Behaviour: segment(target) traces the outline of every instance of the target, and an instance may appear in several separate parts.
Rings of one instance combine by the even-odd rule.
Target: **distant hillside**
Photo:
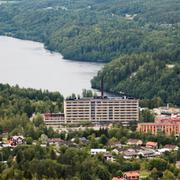
[[[111,92],[122,93],[142,99],[152,99],[154,98],[159,101],[163,103],[172,103],[180,106],[180,48],[170,52],[146,53],[127,55],[112,61],[104,67],[92,81],[92,86],[95,88],[100,88],[100,80],[103,76],[104,82],[105,90]],[[153,105],[150,106],[153,107]]]
[[[127,54],[143,52],[151,52],[163,49],[164,50],[172,50],[179,42],[180,33],[179,29],[180,15],[180,0],[105,0],[82,0],[78,1],[70,0],[35,0],[22,0],[8,3],[0,5],[0,34],[7,34],[21,38],[44,42],[48,49],[61,52],[65,58],[76,60],[91,61],[109,61],[123,54]]]
[[[180,0],[84,0],[60,0],[23,0],[1,4],[0,7],[0,34],[11,35],[19,38],[35,40],[43,42],[48,49],[61,52],[65,58],[76,60],[89,61],[103,61],[107,62],[116,59],[106,65],[104,69],[92,81],[92,87],[99,88],[99,81],[102,75],[105,77],[105,90],[113,92],[123,92],[139,98],[153,98],[160,97],[163,102],[170,102],[180,106],[180,56]]]

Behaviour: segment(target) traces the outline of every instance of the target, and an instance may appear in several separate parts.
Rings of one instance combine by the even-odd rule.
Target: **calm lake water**
[[[29,87],[39,89],[47,89],[50,91],[59,91],[65,96],[71,95],[72,93],[81,94],[82,89],[91,89],[90,81],[103,66],[103,64],[98,63],[80,62],[67,60],[63,59],[62,55],[58,53],[52,53],[45,49],[42,43],[18,39],[4,36],[0,36],[0,83],[9,83],[10,85],[14,85],[18,84],[20,87]]]

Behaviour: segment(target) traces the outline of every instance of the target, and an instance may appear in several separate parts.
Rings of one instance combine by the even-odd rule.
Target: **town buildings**
[[[51,127],[55,129],[60,127],[61,125],[65,123],[64,113],[46,113],[42,114],[44,121],[47,127]]]
[[[156,118],[154,123],[139,123],[137,129],[138,131],[146,133],[150,133],[155,135],[159,133],[163,133],[167,135],[172,135],[179,136],[180,134],[180,119],[179,117],[173,118],[175,117],[159,117],[157,118]]]
[[[139,119],[139,101],[134,99],[122,98],[113,97],[115,98],[102,97],[104,98],[101,97],[97,98],[91,98],[73,99],[69,99],[65,100],[64,104],[65,122],[67,124],[80,124],[84,122],[99,123],[113,123],[118,122],[127,123],[131,121],[138,121]]]
[[[155,108],[153,109],[153,113],[156,114],[157,117],[180,117],[180,108],[169,107],[169,105],[165,106],[167,107],[163,107]]]
[[[138,139],[129,139],[127,143],[127,145],[130,145],[139,146],[143,144],[142,140]]]
[[[57,128],[57,129],[61,127],[61,125],[72,124],[81,124],[86,123],[101,124],[115,123],[120,122],[125,125],[132,121],[138,121],[139,119],[139,101],[135,99],[123,97],[111,97],[98,96],[100,97],[82,98],[77,98],[79,99],[74,98],[66,99],[64,102],[64,113],[44,113],[43,116],[44,121],[47,126],[47,127],[51,127],[55,129]]]

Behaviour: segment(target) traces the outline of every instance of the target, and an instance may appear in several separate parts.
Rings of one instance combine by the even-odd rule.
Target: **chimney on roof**
[[[104,80],[102,75],[101,82],[101,98],[104,98]]]

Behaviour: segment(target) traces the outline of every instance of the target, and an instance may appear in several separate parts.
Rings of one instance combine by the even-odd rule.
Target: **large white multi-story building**
[[[72,99],[66,99],[64,103],[64,107],[65,121],[66,124],[78,124],[84,122],[101,123],[105,122],[110,123],[119,122],[123,122],[138,121],[139,119],[139,101],[134,99],[122,98],[112,97],[114,98],[108,98],[104,97],[102,98],[92,98]]]

